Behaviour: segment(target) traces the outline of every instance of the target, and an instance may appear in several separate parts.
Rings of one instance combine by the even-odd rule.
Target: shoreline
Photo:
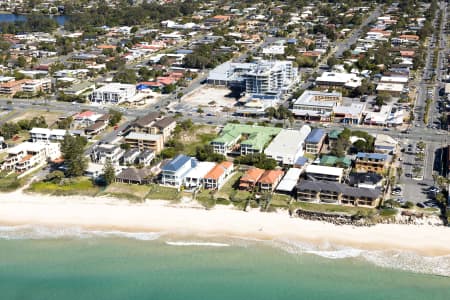
[[[318,221],[312,221],[289,216],[287,211],[272,213],[263,213],[256,209],[246,212],[227,207],[218,206],[208,211],[196,203],[176,204],[161,200],[151,200],[144,203],[134,204],[124,200],[103,197],[71,196],[60,197],[25,193],[17,192],[0,194],[0,224],[5,226],[36,225],[55,227],[79,227],[90,230],[118,230],[131,233],[140,232],[162,233],[166,235],[231,237],[269,241],[277,241],[284,240],[309,243],[320,247],[324,245],[351,247],[363,250],[398,250],[409,251],[428,256],[441,256],[450,255],[450,228],[441,226],[418,225],[379,224],[368,227],[358,227],[350,225],[339,225]]]

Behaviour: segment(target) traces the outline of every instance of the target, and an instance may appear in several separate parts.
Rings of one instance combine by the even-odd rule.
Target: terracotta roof
[[[252,168],[248,170],[247,170],[245,174],[241,177],[240,181],[257,182],[263,174],[265,171],[265,170],[257,168]]]
[[[232,166],[234,164],[231,162],[225,161],[221,163],[216,165],[206,174],[204,178],[207,179],[211,179],[218,180],[226,170]]]
[[[29,154],[25,156],[20,160],[20,162],[24,162],[32,158],[34,156],[30,154]]]
[[[0,85],[2,87],[15,87],[15,86],[23,84],[32,81],[29,79],[21,79],[23,80],[19,80],[7,82]]]
[[[419,40],[419,36],[415,35],[400,35],[399,38],[408,40],[412,40],[417,41]]]
[[[268,170],[264,172],[264,173],[260,178],[258,181],[259,183],[268,184],[274,184],[283,176],[284,172],[280,170]]]

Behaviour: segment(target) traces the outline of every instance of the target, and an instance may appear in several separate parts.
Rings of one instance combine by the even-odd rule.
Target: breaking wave
[[[0,239],[9,240],[21,240],[30,239],[34,240],[47,239],[78,238],[84,239],[89,238],[127,238],[145,241],[157,240],[162,234],[153,232],[127,232],[115,230],[90,230],[77,227],[57,227],[35,226],[23,225],[25,226],[0,226]]]
[[[416,273],[429,274],[450,277],[450,255],[438,256],[424,256],[411,251],[389,250],[384,251],[374,250],[365,250],[348,247],[343,247],[331,245],[327,243],[316,245],[294,241],[280,240],[272,243],[273,246],[289,253],[297,255],[306,254],[314,255],[329,259],[359,259],[383,268],[398,269]]]
[[[168,245],[175,246],[194,246],[213,247],[229,247],[230,245],[231,244],[212,242],[206,242],[186,241],[166,241],[167,246]]]

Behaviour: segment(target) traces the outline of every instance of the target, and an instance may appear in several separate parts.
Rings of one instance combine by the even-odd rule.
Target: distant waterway
[[[0,23],[5,22],[25,21],[27,17],[28,16],[24,15],[5,13],[7,14],[0,14]],[[64,25],[64,24],[68,19],[68,17],[66,16],[46,16],[55,20],[60,25]]]

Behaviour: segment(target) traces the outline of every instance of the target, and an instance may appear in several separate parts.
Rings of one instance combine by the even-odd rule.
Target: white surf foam
[[[193,246],[212,247],[229,247],[230,245],[231,244],[212,242],[207,242],[187,241],[166,241],[167,246],[168,245],[175,246]]]
[[[94,230],[90,230],[77,227],[56,227],[34,226],[25,225],[23,226],[0,226],[0,239],[12,240],[35,239],[33,240],[44,239],[78,238],[82,239],[91,238],[110,238],[114,237],[121,238],[127,238],[146,241],[155,240],[159,238],[162,234],[153,232],[127,232],[114,230],[110,231]]]
[[[365,250],[347,247],[332,245],[328,243],[324,243],[320,245],[315,245],[307,243],[287,240],[272,241],[272,245],[289,253],[296,255],[309,254],[318,256],[329,259],[360,259],[380,267],[393,269],[397,269],[417,273],[430,274],[450,277],[450,255],[440,256],[425,256],[412,252],[396,250],[386,251]]]

